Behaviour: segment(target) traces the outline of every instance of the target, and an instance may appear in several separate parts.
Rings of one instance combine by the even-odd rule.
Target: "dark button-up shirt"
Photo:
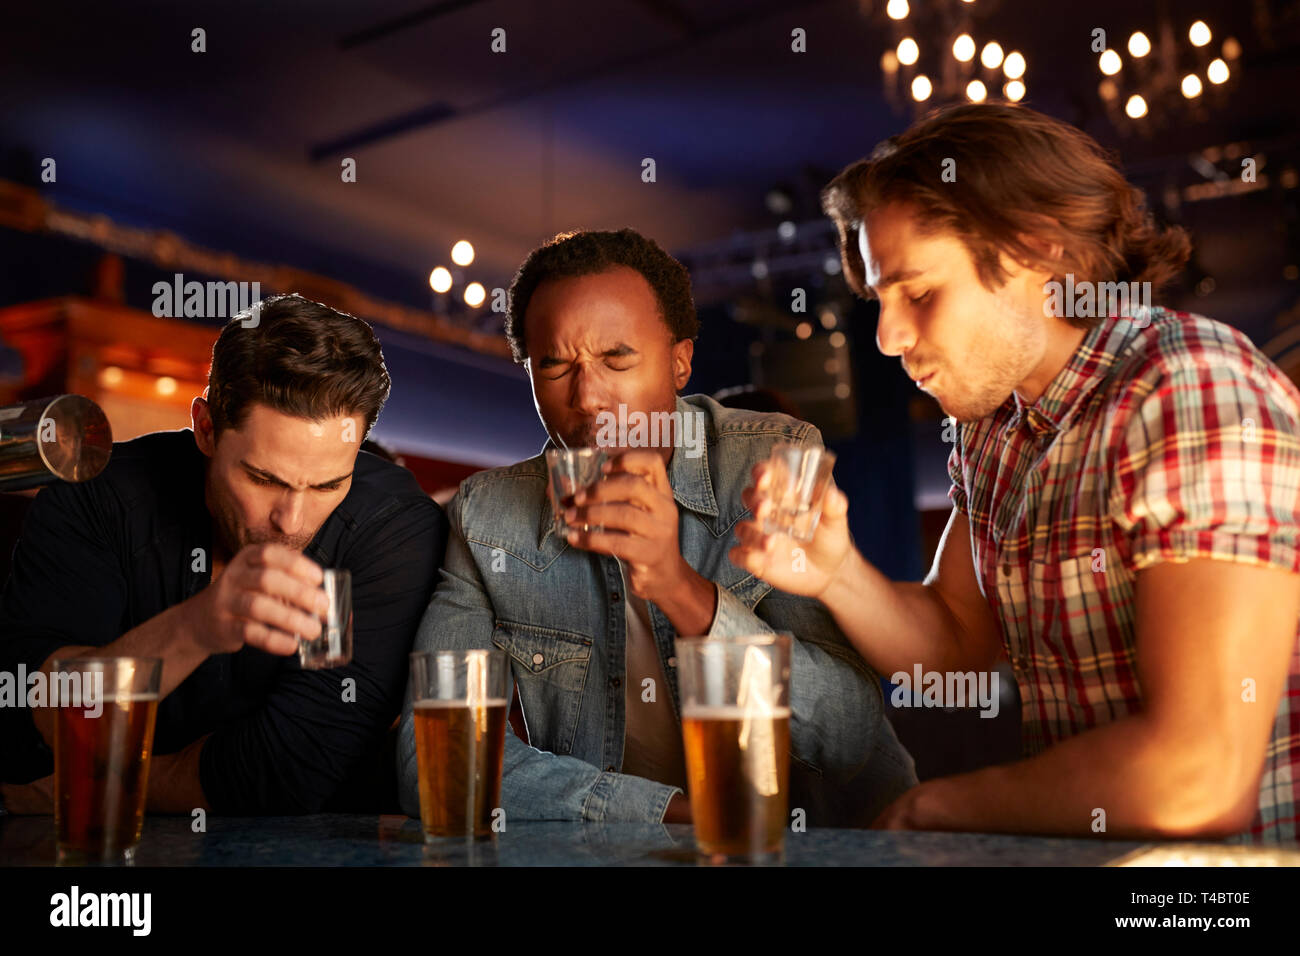
[[[207,802],[218,813],[298,813],[327,808],[337,793],[358,788],[354,776],[373,767],[385,733],[401,710],[411,644],[444,551],[448,523],[440,507],[424,494],[409,471],[361,451],[349,491],[303,552],[321,565],[351,570],[354,620],[353,661],[347,666],[322,671],[302,671],[296,656],[279,657],[248,646],[235,653],[211,655],[158,705],[154,753],[172,753],[208,734],[200,759],[200,780]],[[0,604],[0,671],[36,670],[60,646],[103,646],[203,589],[211,581],[212,519],[204,504],[204,458],[189,429],[155,433],[115,445],[110,463],[97,478],[82,484],[55,484],[41,491],[29,509]],[[23,783],[51,774],[53,755],[34,726],[28,707],[0,707],[0,781]]]

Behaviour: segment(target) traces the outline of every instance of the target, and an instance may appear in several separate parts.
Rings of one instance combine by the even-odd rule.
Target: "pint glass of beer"
[[[479,650],[418,652],[411,654],[411,679],[422,826],[427,842],[446,837],[491,837],[495,811],[499,806],[511,675],[504,650]]]
[[[676,641],[684,747],[691,808],[698,852],[711,863],[766,862],[780,860],[787,820],[790,719],[788,696],[791,637],[785,633],[729,638],[680,638]]]
[[[50,680],[50,703],[58,708],[55,723],[55,820],[58,857],[60,863],[132,863],[141,834],[162,670],[162,659],[114,657],[55,660]]]

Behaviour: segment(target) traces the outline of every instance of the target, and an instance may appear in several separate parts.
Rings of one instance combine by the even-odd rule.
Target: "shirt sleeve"
[[[224,725],[209,736],[200,755],[200,782],[213,811],[231,815],[318,812],[379,741],[401,711],[411,646],[420,617],[428,599],[447,539],[447,518],[432,499],[414,496],[396,501],[389,513],[376,519],[374,529],[349,545],[339,564],[352,572],[354,632],[352,661],[344,667],[316,671],[300,669],[296,657],[284,659],[280,675],[259,709],[244,719]]]
[[[56,483],[41,490],[30,503],[13,556],[11,572],[0,600],[0,671],[17,678],[20,667],[30,674],[40,669],[47,658],[61,647],[72,645],[103,646],[118,638],[127,603],[128,585],[119,559],[121,526],[114,518],[122,512],[114,494],[100,481],[81,484]],[[36,728],[27,706],[0,706],[0,780],[16,783],[30,782],[53,773],[53,753]],[[26,696],[27,686],[15,686],[14,693]]]
[[[1130,564],[1136,571],[1159,562],[1208,558],[1300,570],[1296,531],[1300,525],[1300,443],[1297,439],[1297,409],[1280,389],[1255,380],[1225,359],[1214,359],[1177,366],[1148,380],[1139,378],[1130,416],[1112,445],[1109,510],[1114,522],[1128,534]]]
[[[546,752],[524,743],[507,727],[501,798],[507,820],[553,820],[660,823],[672,797],[683,792],[679,788],[629,774],[605,771],[577,757]],[[449,505],[450,534],[440,579],[418,631],[415,650],[494,648],[495,613],[485,586],[462,532],[463,502],[459,493]],[[413,705],[409,693],[404,705],[397,747],[399,798],[404,813],[419,818],[418,767],[414,729]]]

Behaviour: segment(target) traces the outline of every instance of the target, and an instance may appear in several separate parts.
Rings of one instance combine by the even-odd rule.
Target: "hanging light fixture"
[[[1234,37],[1216,38],[1214,29],[1202,19],[1179,28],[1167,17],[1160,21],[1151,36],[1139,29],[1130,34],[1125,48],[1132,62],[1127,65],[1116,50],[1107,48],[1099,53],[1096,66],[1102,76],[1097,92],[1116,126],[1149,135],[1166,124],[1202,120],[1210,109],[1224,109],[1242,51],[1240,42]]]
[[[990,30],[978,22],[986,7],[971,0],[939,0],[913,5],[901,0],[892,0],[883,6],[873,4],[874,16],[891,39],[879,62],[886,98],[896,110],[917,115],[949,103],[1000,100],[1017,103],[1027,95],[1027,60],[1019,50],[1008,50]]]

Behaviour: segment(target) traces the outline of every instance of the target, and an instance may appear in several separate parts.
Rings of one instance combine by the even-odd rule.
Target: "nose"
[[[579,363],[574,374],[570,403],[571,407],[584,416],[593,417],[608,408],[608,396],[602,376],[587,363]]]
[[[916,327],[899,310],[887,309],[882,304],[877,325],[876,340],[879,351],[886,356],[900,356],[911,350],[916,343]]]
[[[299,534],[303,524],[304,510],[304,493],[296,490],[288,490],[281,495],[271,513],[271,523],[279,533],[289,536],[293,536]]]

